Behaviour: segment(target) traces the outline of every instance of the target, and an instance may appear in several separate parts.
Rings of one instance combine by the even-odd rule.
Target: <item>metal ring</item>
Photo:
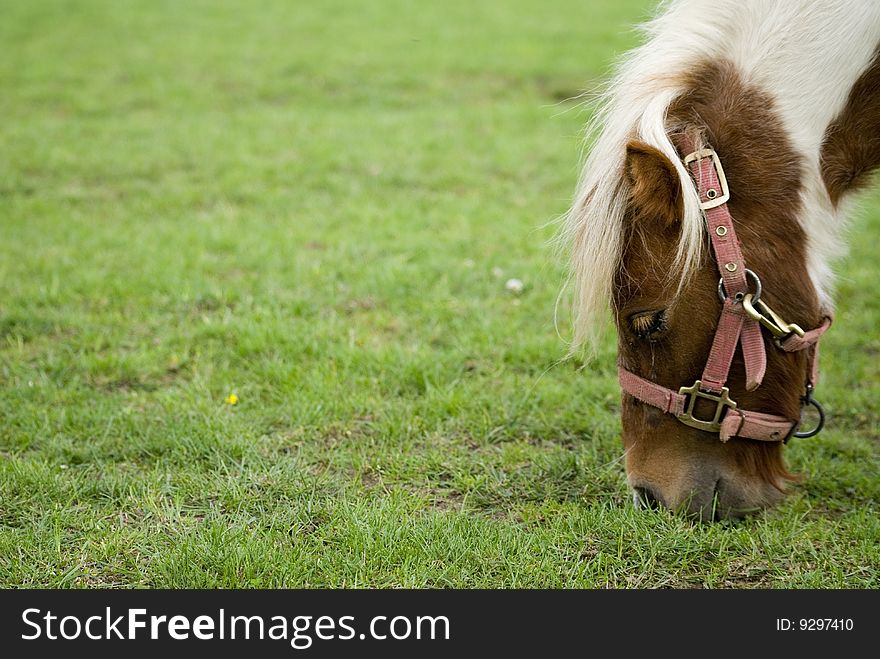
[[[745,271],[747,280],[751,279],[754,285],[755,289],[752,300],[754,304],[760,299],[762,291],[762,284],[760,279],[753,271],[746,269]],[[717,290],[718,292],[718,296],[722,303],[726,300],[727,296],[725,291],[723,278],[720,277]],[[735,298],[737,302],[741,301],[744,294],[737,294]]]
[[[819,421],[815,428],[807,431],[796,431],[792,436],[799,438],[809,438],[818,434],[824,427],[826,418],[824,410],[820,403],[814,399],[809,395],[803,399],[805,406],[813,406],[817,411],[819,415]]]

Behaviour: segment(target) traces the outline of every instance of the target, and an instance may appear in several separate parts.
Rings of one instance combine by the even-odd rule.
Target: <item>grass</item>
[[[791,442],[787,460],[805,478],[780,507],[735,524],[696,525],[664,512],[636,512],[630,506],[621,463],[613,336],[589,365],[561,360],[567,348],[554,330],[554,303],[565,274],[548,243],[573,191],[585,111],[572,98],[601,79],[614,55],[636,43],[629,27],[649,12],[647,0],[477,3],[329,2],[124,2],[0,1],[0,215],[0,584],[7,587],[720,587],[819,588],[880,587],[878,319],[875,242],[880,235],[880,193],[866,198],[841,275],[837,323],[823,343],[823,379],[818,396],[830,410],[830,427],[817,439]],[[521,296],[504,290],[510,276],[526,282]]]

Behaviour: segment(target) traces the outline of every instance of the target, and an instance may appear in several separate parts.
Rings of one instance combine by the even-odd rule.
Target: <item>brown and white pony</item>
[[[593,122],[593,141],[564,233],[572,249],[575,290],[575,347],[597,340],[609,301],[617,329],[622,385],[622,424],[627,476],[637,505],[657,504],[708,519],[736,517],[778,501],[790,476],[782,460],[782,444],[797,428],[814,350],[811,345],[788,351],[793,335],[770,333],[742,310],[743,295],[758,296],[745,267],[761,278],[761,300],[787,322],[820,333],[832,311],[832,260],[842,252],[841,235],[851,195],[880,163],[880,2],[873,0],[672,0],[646,28],[647,40],[622,61]],[[710,202],[723,191],[701,188],[703,168],[715,169],[714,154],[729,184],[729,197],[721,207],[733,225],[720,229],[708,218]],[[724,392],[737,407],[720,403],[719,386],[710,391],[698,382],[711,358],[725,341],[744,346],[730,351]],[[718,283],[737,263],[719,259],[720,239],[735,236],[728,247],[738,244],[748,284],[736,296]],[[741,319],[727,337],[719,325],[724,312]],[[759,367],[747,363],[746,336],[759,340],[750,348]],[[776,419],[776,431],[757,429],[764,419]],[[681,412],[694,399],[691,421]],[[707,392],[694,397],[694,381]],[[722,422],[710,424],[717,411]]]

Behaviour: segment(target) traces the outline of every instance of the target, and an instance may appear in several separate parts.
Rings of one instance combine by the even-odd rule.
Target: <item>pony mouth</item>
[[[661,501],[650,488],[639,486],[633,486],[633,499],[634,507],[638,510],[656,510],[664,507]]]
[[[723,501],[723,488],[720,479],[713,488],[712,495],[703,503],[696,502],[692,497],[671,509],[696,520],[708,522],[712,521],[716,522],[741,519],[760,510],[759,506],[735,506],[727,504]],[[632,487],[634,508],[638,510],[657,510],[670,509],[656,492],[649,487],[641,485]]]

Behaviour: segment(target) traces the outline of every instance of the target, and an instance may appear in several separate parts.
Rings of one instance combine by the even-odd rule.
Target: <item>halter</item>
[[[695,181],[720,277],[718,288],[722,308],[711,349],[702,376],[690,386],[683,386],[676,392],[619,367],[619,381],[624,392],[675,417],[687,426],[718,434],[721,441],[725,442],[734,436],[763,441],[786,441],[791,437],[812,437],[822,429],[825,419],[821,405],[811,397],[818,378],[818,341],[831,324],[832,318],[826,315],[818,328],[805,332],[798,325],[787,323],[761,299],[761,282],[757,275],[746,268],[727,203],[730,197],[729,187],[718,155],[712,148],[696,149],[692,143],[686,146],[693,151],[683,159]],[[797,432],[800,421],[781,416],[740,409],[730,397],[726,382],[737,345],[741,345],[745,366],[747,391],[752,391],[761,384],[766,368],[765,346],[761,330],[762,325],[773,335],[776,347],[786,352],[808,350],[808,372],[801,406],[814,406],[820,415],[818,425],[810,431]],[[712,418],[697,418],[693,413],[698,398],[714,402],[716,406]]]

